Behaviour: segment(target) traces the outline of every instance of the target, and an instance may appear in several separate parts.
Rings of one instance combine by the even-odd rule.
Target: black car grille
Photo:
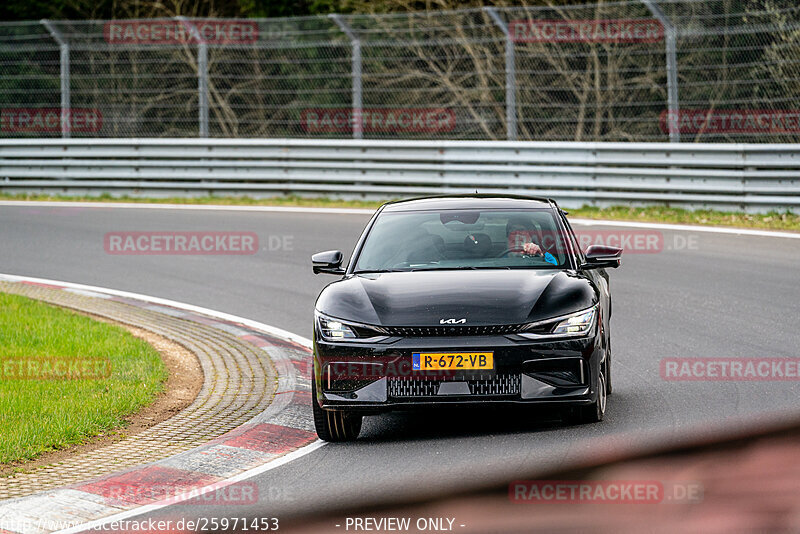
[[[387,334],[392,336],[413,337],[456,336],[473,336],[502,335],[516,333],[524,326],[520,324],[514,324],[512,325],[468,326],[445,326],[423,327],[381,327]]]
[[[502,374],[480,379],[464,380],[468,385],[471,396],[508,396],[519,395],[521,387],[521,380],[520,375]],[[437,397],[438,389],[443,380],[435,380],[400,378],[389,378],[388,383],[388,397],[401,398],[432,397]]]

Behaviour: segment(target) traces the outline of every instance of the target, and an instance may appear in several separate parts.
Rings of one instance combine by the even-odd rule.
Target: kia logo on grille
[[[448,318],[450,319],[440,319],[440,324],[462,324],[466,323],[466,318],[457,319],[453,318]]]

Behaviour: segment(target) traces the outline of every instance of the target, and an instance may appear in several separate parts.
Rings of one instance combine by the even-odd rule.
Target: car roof
[[[520,195],[486,194],[467,194],[463,195],[444,195],[415,198],[390,202],[383,206],[383,211],[408,211],[431,210],[462,209],[521,209],[550,208],[556,206],[555,201],[547,198]]]

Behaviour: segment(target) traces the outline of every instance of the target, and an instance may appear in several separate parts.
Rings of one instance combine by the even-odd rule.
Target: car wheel
[[[613,390],[612,388],[611,371],[611,360],[610,341],[609,343],[609,349],[607,353],[606,360],[606,371],[605,375],[606,385],[606,395],[611,395]]]
[[[596,401],[589,405],[576,407],[569,413],[568,418],[569,422],[576,424],[586,424],[599,422],[603,420],[606,409],[608,391],[607,390],[607,380],[609,365],[609,361],[607,358],[600,366],[598,377],[598,388]]]
[[[320,439],[329,442],[339,442],[352,441],[356,440],[360,432],[362,424],[363,416],[345,411],[338,410],[334,411],[321,409],[317,401],[316,386],[312,384],[312,405],[315,428]]]

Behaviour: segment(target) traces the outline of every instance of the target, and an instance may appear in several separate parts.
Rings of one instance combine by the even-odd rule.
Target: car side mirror
[[[619,267],[621,262],[622,248],[602,245],[593,245],[588,247],[585,254],[586,260],[581,269],[614,268]]]
[[[312,256],[312,264],[314,274],[324,273],[329,274],[341,275],[345,274],[345,270],[341,268],[343,260],[343,255],[341,251],[326,251],[317,253]]]

